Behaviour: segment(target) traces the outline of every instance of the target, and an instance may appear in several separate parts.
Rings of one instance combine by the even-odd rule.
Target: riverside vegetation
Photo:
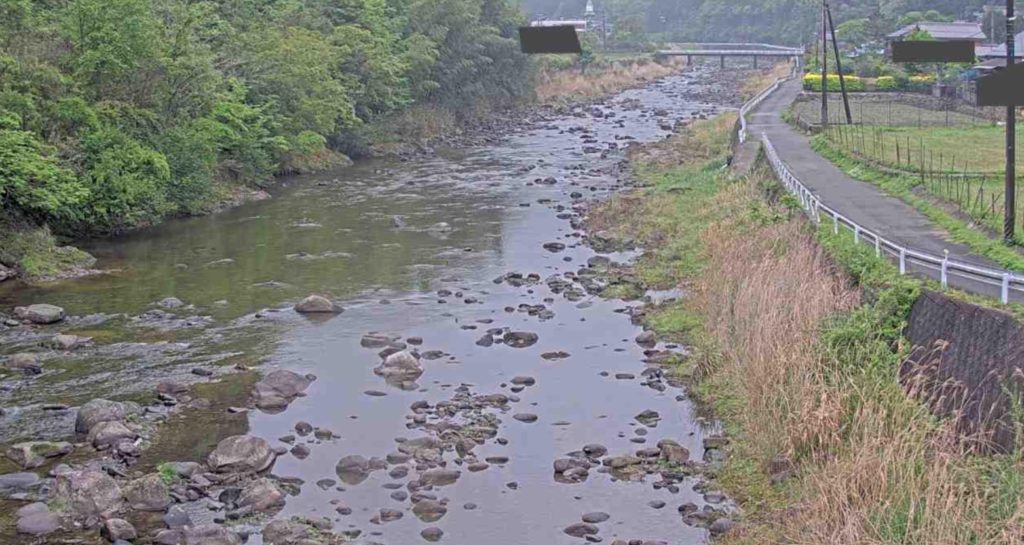
[[[898,276],[888,262],[876,258],[870,249],[856,246],[850,236],[812,229],[763,164],[748,176],[736,176],[723,169],[733,118],[724,115],[632,156],[634,175],[648,187],[613,198],[590,212],[589,227],[634,240],[646,249],[636,273],[653,287],[684,286],[687,298],[649,310],[647,321],[663,338],[691,343],[695,354],[676,370],[691,381],[693,392],[723,420],[730,439],[729,456],[717,471],[718,484],[738,501],[745,514],[745,521],[723,539],[725,543],[874,543],[927,544],[950,543],[995,544],[1019,543],[1024,536],[1024,484],[1019,453],[986,457],[972,453],[976,438],[957,438],[955,418],[933,418],[917,388],[896,379],[908,345],[901,335],[910,309],[922,287],[918,281]]]
[[[187,0],[76,0],[56,5],[19,0],[0,7],[0,228],[0,279],[17,274],[34,280],[86,273],[93,260],[86,254],[56,244],[55,240],[116,233],[177,216],[203,214],[233,202],[263,197],[262,190],[275,175],[318,170],[346,163],[349,157],[400,151],[456,132],[491,113],[564,96],[585,100],[668,73],[672,68],[644,61],[617,62],[598,59],[585,77],[573,63],[541,62],[539,69],[519,52],[515,31],[524,18],[509,0],[275,2],[252,0],[218,3]]]

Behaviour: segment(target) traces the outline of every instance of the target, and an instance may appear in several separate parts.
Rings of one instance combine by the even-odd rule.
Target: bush
[[[861,78],[854,76],[844,76],[847,92],[863,92],[867,90],[865,81]],[[803,86],[805,90],[812,91],[821,91],[821,78],[820,74],[809,73],[804,76],[803,81]],[[827,89],[831,92],[838,92],[842,89],[840,80],[838,74],[829,74],[828,77]]]
[[[889,76],[883,76],[876,79],[876,86],[877,90],[882,91],[894,91],[898,90],[898,84],[896,78]]]
[[[919,92],[925,92],[930,90],[932,86],[936,83],[936,78],[932,75],[920,74],[909,77],[907,90]]]

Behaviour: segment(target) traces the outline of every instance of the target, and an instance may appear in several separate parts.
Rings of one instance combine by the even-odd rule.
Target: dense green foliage
[[[635,41],[638,26],[657,39],[666,41],[765,42],[796,45],[810,43],[820,28],[821,0],[592,0],[601,18],[607,9],[608,20],[614,26],[613,45],[623,46]],[[898,26],[925,20],[948,20],[968,18],[990,3],[983,0],[845,0],[831,2],[836,25],[848,24],[838,34],[856,37],[861,43],[881,38]],[[558,18],[581,18],[587,0],[520,0],[528,15]]]
[[[518,50],[515,31],[523,16],[506,0],[6,0],[0,3],[0,214],[46,223],[62,232],[115,231],[155,221],[170,215],[197,213],[211,206],[231,183],[257,183],[293,167],[302,157],[346,149],[363,127],[418,102],[470,111],[477,102],[507,104],[530,96],[529,66]]]

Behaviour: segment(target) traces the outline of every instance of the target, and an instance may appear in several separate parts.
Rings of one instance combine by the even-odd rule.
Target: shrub
[[[847,92],[861,92],[866,91],[866,82],[861,78],[854,76],[844,76]],[[804,76],[803,81],[803,86],[805,90],[812,91],[821,91],[821,78],[820,74],[809,73]],[[828,74],[827,90],[837,92],[841,91],[841,83],[838,74]]]
[[[898,90],[898,86],[896,78],[889,76],[883,76],[876,79],[876,86],[877,90],[882,91],[893,91]]]

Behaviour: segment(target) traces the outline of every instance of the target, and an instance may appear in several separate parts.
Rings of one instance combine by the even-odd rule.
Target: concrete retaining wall
[[[958,427],[964,435],[980,440],[982,445],[1002,452],[1015,448],[1014,401],[1024,389],[1024,326],[1013,316],[1007,313],[956,300],[935,292],[925,292],[913,306],[906,333],[914,348],[911,358],[902,366],[900,379],[908,391],[923,398],[941,416],[955,415],[959,410]]]

